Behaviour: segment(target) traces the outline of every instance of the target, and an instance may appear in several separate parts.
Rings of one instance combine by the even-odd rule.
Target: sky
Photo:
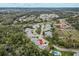
[[[54,7],[79,7],[79,3],[0,3],[0,7],[51,7],[49,8]]]

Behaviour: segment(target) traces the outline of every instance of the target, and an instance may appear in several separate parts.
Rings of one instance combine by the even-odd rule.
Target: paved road
[[[79,49],[74,49],[62,48],[55,45],[53,45],[53,47],[61,51],[68,51],[75,52],[79,52]]]

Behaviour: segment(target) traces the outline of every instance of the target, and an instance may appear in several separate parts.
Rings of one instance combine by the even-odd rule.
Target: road
[[[74,52],[79,52],[79,49],[74,49],[62,48],[55,45],[52,46],[58,50],[63,51],[68,51],[71,52],[69,51]]]

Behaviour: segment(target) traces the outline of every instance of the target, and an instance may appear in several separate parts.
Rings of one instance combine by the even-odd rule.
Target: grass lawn
[[[61,51],[63,57],[64,56],[73,56],[74,52],[73,52]]]

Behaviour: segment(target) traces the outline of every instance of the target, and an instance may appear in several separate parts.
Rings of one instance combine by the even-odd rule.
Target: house
[[[61,56],[61,52],[59,51],[54,51],[53,50],[52,55],[57,56]]]
[[[45,33],[45,37],[52,37],[52,32],[50,31],[46,31]]]
[[[38,44],[41,45],[45,43],[45,41],[42,37],[41,39],[38,39]]]

